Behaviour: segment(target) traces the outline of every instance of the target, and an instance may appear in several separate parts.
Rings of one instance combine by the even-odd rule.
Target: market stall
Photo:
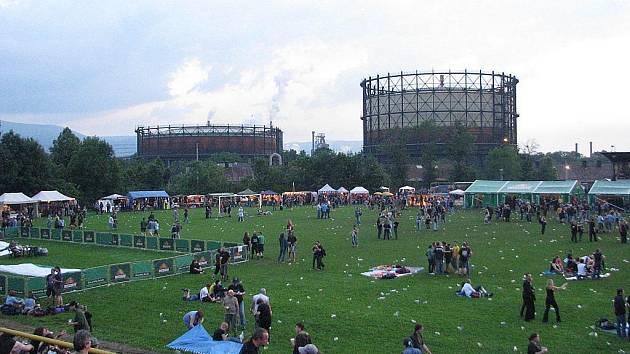
[[[170,197],[166,191],[131,191],[127,193],[128,206],[134,210],[144,210],[145,208],[162,209],[170,209]]]
[[[2,211],[2,216],[11,219],[15,218],[20,211],[24,215],[35,216],[37,212],[37,201],[29,197],[22,193],[5,193],[0,196],[0,211]]]
[[[349,191],[349,197],[352,204],[359,204],[364,202],[368,200],[369,198],[369,191],[363,187],[359,186],[355,187]]]
[[[127,197],[123,195],[117,194],[113,194],[101,198],[96,202],[97,209],[99,209],[103,212],[107,212],[107,210],[115,210],[113,209],[119,210],[128,204],[127,201]]]
[[[58,191],[54,190],[55,191],[41,191],[31,198],[36,201],[39,205],[39,212],[47,216],[50,213],[55,213],[62,209],[64,209],[76,204],[76,198],[66,196]]]
[[[258,205],[259,208],[262,207],[262,201],[261,194],[255,192],[248,188],[246,190],[239,192],[236,194],[239,198],[239,202],[246,205],[252,207],[250,206]]]

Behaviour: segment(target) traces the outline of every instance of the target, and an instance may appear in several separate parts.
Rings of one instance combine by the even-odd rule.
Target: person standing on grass
[[[544,215],[541,215],[539,219],[539,222],[541,226],[541,235],[544,235],[547,223],[546,218]]]
[[[559,308],[555,299],[555,291],[560,290],[566,290],[567,282],[560,287],[556,287],[554,284],[553,279],[548,279],[546,289],[546,307],[543,318],[542,322],[548,322],[548,314],[551,306],[553,306],[556,316],[556,322],[561,322],[559,311]]]
[[[524,321],[532,321],[535,317],[535,301],[536,299],[535,294],[535,290],[532,283],[532,278],[531,273],[527,273],[523,286],[522,295],[525,307],[525,316]]]
[[[293,230],[291,230],[287,239],[288,244],[288,248],[289,262],[295,262],[296,260],[296,255],[297,239],[295,235]]]
[[[616,318],[616,330],[619,337],[625,338],[627,334],[626,333],[626,324],[627,326],[626,317],[626,302],[624,298],[624,292],[623,288],[617,288],[617,294],[614,299],[614,310]]]
[[[461,274],[464,275],[469,276],[470,274],[470,269],[469,260],[472,256],[472,251],[467,242],[464,242],[461,247],[459,253],[459,269]]]
[[[272,319],[272,314],[271,307],[266,303],[265,303],[263,299],[257,299],[257,305],[258,325],[262,328],[266,329],[269,333],[271,327]]]
[[[63,305],[63,301],[62,294],[64,282],[60,267],[56,266],[58,267],[55,267],[55,274],[53,277],[53,287],[54,305],[58,307]]]
[[[257,260],[258,258],[258,249],[259,241],[258,232],[254,232],[251,239],[251,257],[253,259],[255,255]]]
[[[356,225],[352,227],[354,228],[353,229],[351,235],[352,248],[353,247],[358,247],[358,229]]]
[[[239,306],[239,322],[241,329],[245,329],[247,323],[245,315],[244,300],[243,296],[245,295],[245,290],[242,284],[238,278],[234,278],[231,285],[228,288],[228,290],[233,290]]]
[[[619,231],[621,242],[622,244],[626,244],[628,241],[628,237],[627,239],[628,233],[628,224],[626,220],[622,220],[619,225]]]
[[[378,216],[376,224],[377,230],[377,238],[380,239],[383,232],[383,221],[381,216],[379,214],[379,218]]]
[[[588,223],[589,227],[589,242],[597,241],[597,232],[595,224],[595,218],[593,217],[592,216]]]
[[[141,235],[147,236],[146,235],[147,229],[147,225],[146,218],[142,218],[141,222],[140,223],[140,229]]]
[[[228,251],[223,247],[222,246],[220,253],[220,272],[222,281],[227,281],[228,279],[228,263],[231,256],[230,255],[229,251]]]
[[[244,210],[242,206],[240,206],[238,210],[238,222],[244,222]]]
[[[248,247],[251,251],[251,239],[248,232],[244,232],[243,238],[242,240],[244,245]]]
[[[595,279],[600,279],[603,266],[603,262],[605,258],[605,256],[601,253],[600,249],[596,249],[596,250],[593,254],[594,265],[593,268],[593,273],[592,278]]]
[[[259,233],[258,236],[258,255],[260,258],[264,258],[264,252],[265,240],[265,236],[261,233]]]
[[[572,221],[570,225],[571,239],[571,241],[577,243],[578,241],[577,237],[578,229],[576,221]]]
[[[184,223],[189,223],[189,212],[188,207],[185,207],[184,212]]]
[[[230,333],[234,336],[236,335],[236,319],[239,312],[239,306],[237,298],[236,299],[234,290],[228,290],[225,297],[222,301],[222,304],[224,308],[224,319],[229,325],[229,329]]]
[[[355,213],[356,225],[361,225],[361,219],[362,213],[361,209],[357,206],[355,210]]]
[[[251,309],[255,319],[255,325],[256,327],[260,327],[259,319],[257,314],[258,312],[258,301],[262,299],[264,303],[266,303],[271,309],[269,298],[266,293],[266,289],[265,288],[261,288],[258,294],[254,295],[252,298],[252,307]]]
[[[282,262],[283,264],[286,260],[286,257],[288,249],[288,243],[284,233],[281,233],[279,237],[279,255],[277,259],[278,263]]]

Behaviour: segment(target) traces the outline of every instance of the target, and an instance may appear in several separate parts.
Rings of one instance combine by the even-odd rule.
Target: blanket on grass
[[[565,277],[565,280],[570,281],[574,281],[578,280],[578,277],[576,276],[573,276],[569,277]],[[610,276],[612,274],[610,273],[605,273],[600,275],[600,278],[606,278]],[[580,280],[595,280],[590,276],[588,276],[582,279]]]
[[[425,269],[422,267],[413,267],[399,266],[385,265],[381,265],[376,267],[370,268],[369,271],[361,273],[362,275],[378,279],[391,279],[414,274],[419,273]]]
[[[243,345],[239,343],[228,341],[214,341],[202,325],[197,325],[178,338],[166,345],[169,348],[181,351],[199,354],[238,354],[240,351]]]

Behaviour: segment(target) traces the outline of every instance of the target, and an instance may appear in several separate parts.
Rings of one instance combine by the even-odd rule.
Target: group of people
[[[92,336],[90,332],[86,330],[81,330],[76,332],[72,339],[72,345],[74,352],[67,348],[42,341],[33,339],[27,343],[16,340],[13,335],[5,334],[0,335],[0,353],[12,353],[47,354],[67,354],[74,353],[83,354],[88,353],[90,349],[98,347],[98,340]],[[67,338],[67,332],[62,330],[57,335],[51,331],[46,327],[36,327],[33,334],[38,336],[56,340]]]
[[[575,276],[579,279],[591,278],[594,279],[600,279],[605,267],[605,260],[606,258],[598,247],[592,254],[575,259],[571,253],[567,255],[564,261],[558,256],[555,256],[550,263],[549,273],[553,273],[571,276]]]
[[[428,263],[428,270],[430,274],[444,274],[455,273],[459,275],[470,275],[470,266],[469,261],[473,254],[472,249],[466,241],[460,247],[456,241],[451,244],[444,241],[437,241],[429,245],[425,253]]]
[[[416,215],[415,222],[417,231],[420,231],[423,227],[428,230],[438,231],[440,224],[444,224],[446,221],[446,216],[449,209],[441,202],[437,202],[432,204],[428,204],[421,207]]]
[[[397,212],[395,208],[388,209],[383,209],[379,215],[376,222],[377,234],[377,238],[381,240],[381,235],[384,240],[398,239],[398,232],[399,222],[396,214]]]
[[[155,216],[152,211],[147,219],[143,218],[140,223],[140,231],[142,235],[147,236],[155,236],[159,237],[160,228],[160,224]]]
[[[523,317],[526,322],[535,319],[535,306],[536,296],[531,273],[525,273],[522,288],[522,296],[523,302],[521,307],[520,316]],[[553,279],[548,279],[545,289],[546,291],[545,310],[542,322],[548,322],[548,317],[550,308],[553,307],[555,311],[556,318],[556,322],[561,322],[561,320],[559,308],[555,298],[556,291],[561,290],[565,290],[568,284],[566,283],[559,287],[555,285]]]

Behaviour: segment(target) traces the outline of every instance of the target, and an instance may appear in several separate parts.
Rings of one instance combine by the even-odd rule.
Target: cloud
[[[189,93],[200,85],[208,80],[208,76],[212,66],[203,67],[201,61],[197,58],[192,58],[185,61],[180,68],[170,76],[170,80],[168,84],[169,92],[171,96],[183,96]]]

